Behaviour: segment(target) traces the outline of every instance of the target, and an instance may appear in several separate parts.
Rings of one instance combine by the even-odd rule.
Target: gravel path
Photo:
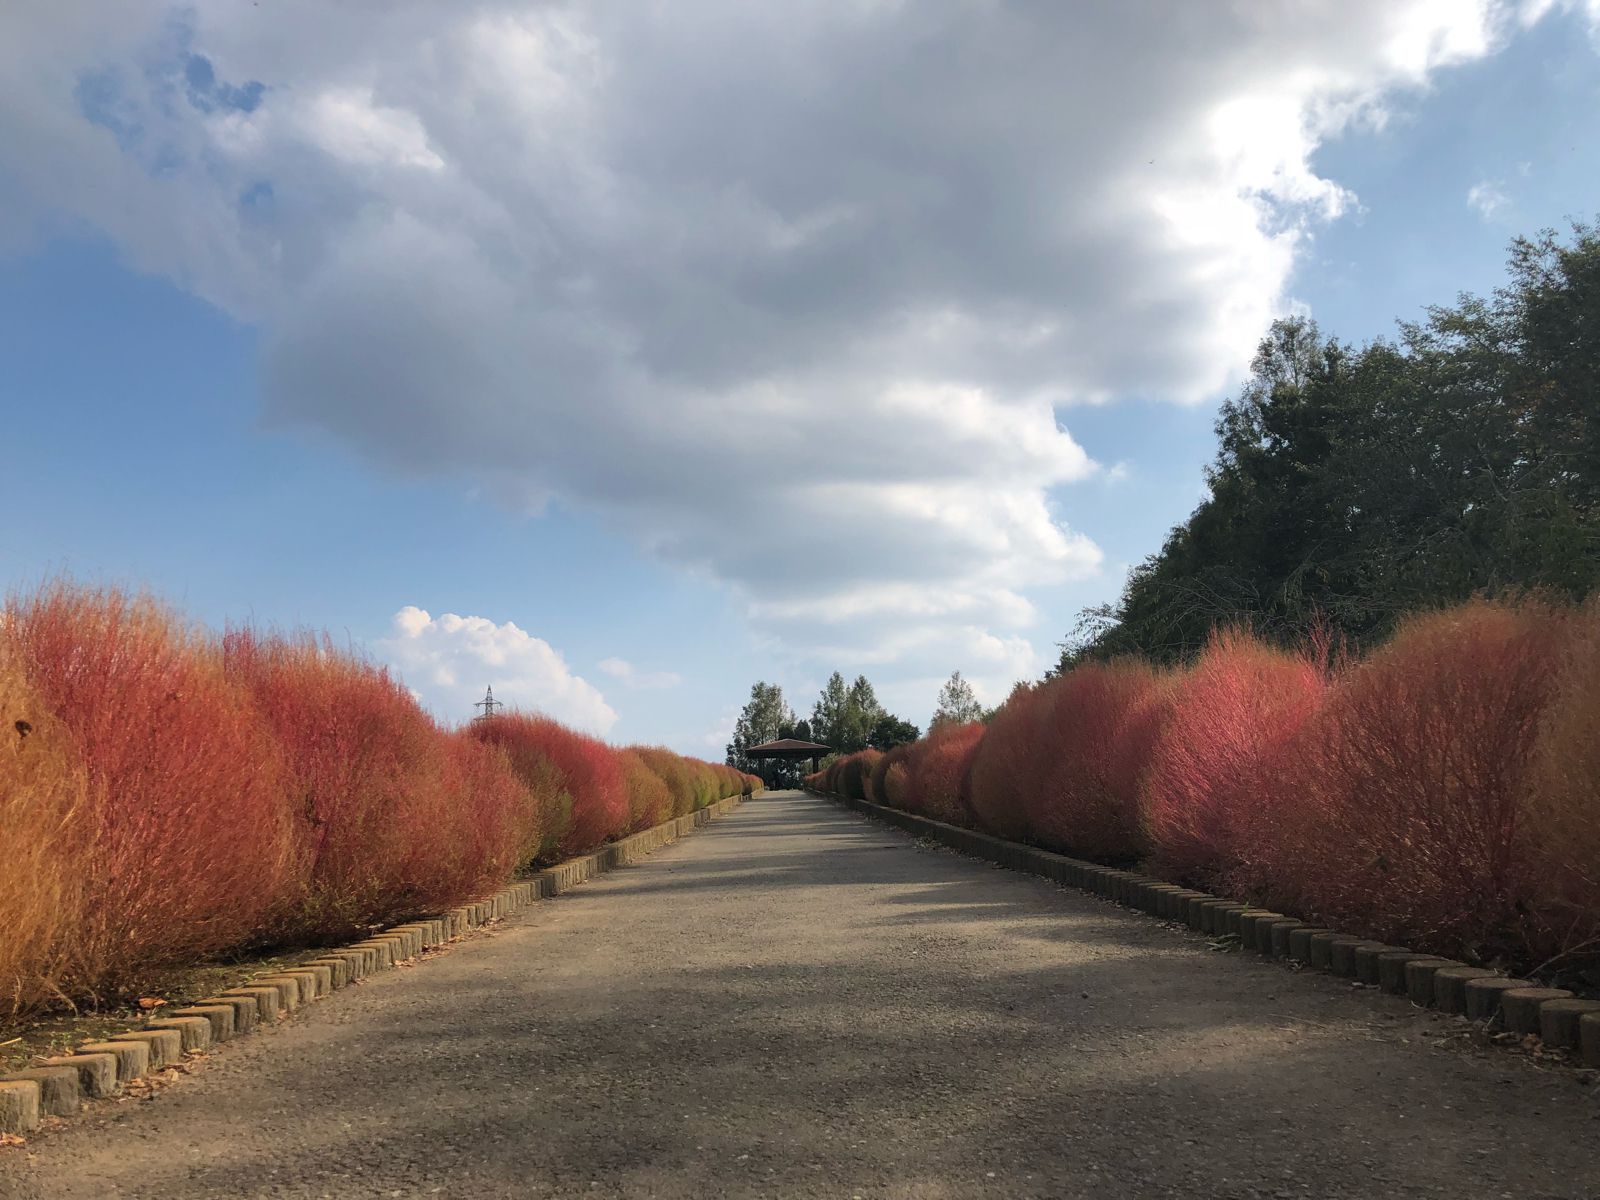
[[[337,995],[276,1029],[231,1045],[153,1102],[116,1104],[0,1157],[0,1196],[28,1198],[709,1196],[942,1197],[1600,1197],[1600,1102],[1574,1071],[1540,1069],[1508,1052],[1464,1049],[1452,1023],[1350,985],[1211,950],[1202,939],[1073,891],[952,855],[807,796],[780,792],[754,800],[710,828],[411,969],[387,973]]]

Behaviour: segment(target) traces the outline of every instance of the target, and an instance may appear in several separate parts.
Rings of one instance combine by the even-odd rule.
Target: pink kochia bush
[[[1171,689],[1159,673],[1146,663],[1125,659],[1107,663],[1089,663],[1048,682],[1040,689],[1042,706],[1035,781],[1021,792],[1024,822],[1041,845],[1104,861],[1138,861],[1150,847],[1141,820],[1141,787],[1171,708]]]
[[[234,630],[218,638],[148,598],[59,582],[4,602],[0,622],[0,1020],[48,1005],[118,1000],[159,988],[170,970],[253,948],[318,944],[461,903],[500,885],[522,866],[575,853],[760,785],[738,771],[656,749],[625,753],[543,717],[504,715],[457,730],[443,729],[388,672],[320,637]]]
[[[1143,780],[1142,809],[1155,869],[1177,880],[1205,885],[1220,885],[1242,866],[1241,848],[1260,823],[1271,825],[1286,794],[1281,785],[1281,756],[1288,741],[1315,712],[1326,690],[1326,670],[1310,655],[1280,651],[1240,631],[1220,633],[1179,679]]]
[[[1019,687],[986,726],[945,726],[878,765],[868,779],[875,800],[1102,862],[1126,863],[1357,934],[1520,970],[1600,964],[1600,600],[1583,607],[1533,600],[1478,601],[1414,617],[1362,660],[1331,665],[1324,650],[1276,647],[1240,631],[1221,631],[1193,663],[1169,671],[1131,660],[1083,665],[1043,684]],[[850,759],[810,778],[813,786],[840,792]]]
[[[911,810],[940,821],[955,824],[972,824],[972,815],[966,797],[968,771],[985,734],[985,725],[973,722],[963,724],[945,723],[931,729],[928,735],[912,746],[906,760],[908,774],[906,793]]]
[[[1594,696],[1596,662],[1576,663],[1568,655],[1577,623],[1572,613],[1540,603],[1476,604],[1412,619],[1389,642],[1339,680],[1276,779],[1291,819],[1252,848],[1265,889],[1317,918],[1369,935],[1479,959],[1544,957],[1561,952],[1571,920],[1551,893],[1568,889],[1588,907],[1598,898],[1567,874],[1569,838],[1595,828],[1594,779],[1586,769],[1563,775],[1570,784],[1590,788],[1587,805],[1547,776],[1541,791],[1536,753],[1543,739],[1551,763],[1582,765],[1570,752],[1549,753],[1554,742],[1569,746],[1574,722],[1594,721],[1582,695]],[[1575,705],[1554,710],[1564,685]]]
[[[1028,839],[1033,833],[1027,814],[1035,807],[1027,802],[1029,795],[1043,785],[1043,769],[1051,752],[1047,745],[1049,718],[1049,689],[1042,686],[1019,686],[993,716],[972,756],[963,796],[974,818],[982,827],[1009,839]]]

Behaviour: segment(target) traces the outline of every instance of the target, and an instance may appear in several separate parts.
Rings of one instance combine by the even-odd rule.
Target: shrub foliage
[[[946,725],[875,763],[845,756],[808,780],[814,786],[848,795],[864,771],[875,801],[1107,863],[1139,862],[1170,879],[1212,887],[1357,934],[1518,969],[1600,967],[1600,601],[1583,607],[1536,598],[1468,603],[1412,617],[1366,658],[1331,665],[1325,646],[1282,649],[1240,630],[1216,632],[1192,664],[1168,668],[1133,659],[1084,662],[1041,684],[1019,687],[987,724]]]
[[[620,751],[543,716],[509,713],[456,730],[442,728],[388,672],[318,636],[237,629],[216,638],[150,598],[59,582],[6,601],[0,624],[0,1019],[49,1004],[119,1000],[152,986],[166,970],[254,947],[317,944],[460,903],[501,883],[522,866],[576,853],[760,785],[752,776],[660,749]]]

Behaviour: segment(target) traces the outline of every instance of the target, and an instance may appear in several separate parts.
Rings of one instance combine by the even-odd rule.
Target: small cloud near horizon
[[[675,687],[682,682],[682,676],[672,671],[641,672],[629,661],[616,657],[609,657],[596,664],[600,671],[618,680],[630,690],[655,690]]]

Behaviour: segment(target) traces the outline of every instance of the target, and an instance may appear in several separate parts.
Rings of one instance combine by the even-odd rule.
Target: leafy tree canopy
[[[943,686],[940,691],[935,711],[930,722],[930,730],[946,723],[964,723],[986,719],[988,713],[977,699],[970,685],[957,669]]]
[[[867,737],[867,745],[872,748],[885,751],[902,744],[916,741],[920,735],[919,727],[885,712],[874,724]]]
[[[1512,243],[1508,282],[1487,299],[1468,296],[1359,349],[1334,341],[1303,317],[1276,321],[1257,352],[1250,380],[1218,416],[1218,454],[1207,475],[1208,496],[1157,552],[1134,569],[1118,602],[1085,611],[1064,645],[1059,671],[1081,659],[1137,652],[1172,662],[1194,654],[1215,626],[1246,622],[1259,633],[1292,641],[1323,625],[1358,646],[1383,638],[1404,613],[1469,597],[1537,588],[1580,598],[1600,586],[1600,230],[1580,223],[1566,242],[1551,231]]]
[[[750,697],[736,722],[732,740],[727,746],[727,763],[742,771],[759,774],[771,784],[776,780],[766,778],[772,765],[769,760],[751,760],[746,753],[747,749],[784,736],[791,736],[795,723],[794,715],[785,700],[780,686],[759,681],[752,686]]]

